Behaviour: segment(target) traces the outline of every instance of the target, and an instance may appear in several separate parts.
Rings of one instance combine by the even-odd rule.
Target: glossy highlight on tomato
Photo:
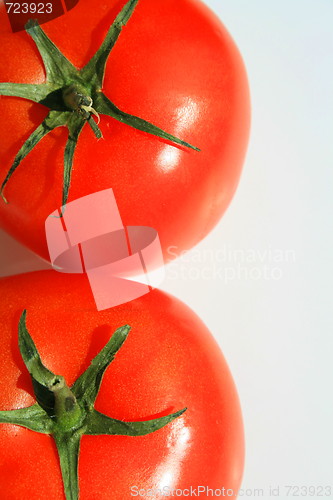
[[[97,312],[86,277],[79,275],[67,276],[50,270],[0,279],[0,323],[1,327],[0,348],[0,377],[3,385],[0,394],[0,410],[11,410],[25,407],[34,402],[31,380],[22,361],[17,344],[17,325],[23,309],[27,309],[27,325],[45,365],[52,371],[63,375],[70,386],[81,374],[119,326],[129,324],[131,328],[128,338],[105,374],[95,405],[97,410],[119,420],[134,421],[160,417],[187,406],[187,411],[167,426],[149,435],[140,437],[116,436],[83,436],[79,461],[80,500],[121,500],[131,497],[131,488],[158,489],[164,488],[183,489],[204,484],[211,488],[239,489],[243,469],[244,453],[243,427],[239,402],[232,377],[221,352],[212,336],[198,317],[185,305],[171,296],[156,290],[141,298],[113,309]],[[55,447],[50,437],[14,425],[0,424],[0,482],[2,486],[1,497],[5,500],[41,499],[63,500],[64,496],[59,465]],[[157,493],[153,499],[159,500],[165,497]]]
[[[104,139],[97,140],[88,126],[83,129],[75,155],[69,201],[112,186],[125,225],[147,225],[158,230],[166,259],[192,247],[212,229],[228,206],[237,186],[248,140],[249,122],[249,95],[246,75],[241,57],[232,39],[221,23],[205,5],[197,0],[140,0],[132,17],[126,25],[110,55],[106,69],[103,91],[120,109],[144,119],[199,148],[199,152],[177,146],[135,129],[106,116],[102,116],[100,126]],[[7,205],[0,200],[0,226],[43,257],[48,258],[44,228],[45,218],[61,205],[63,177],[63,156],[68,132],[63,126],[49,133],[23,161],[6,187]],[[68,59],[78,68],[83,67],[97,50],[125,1],[101,0],[92,7],[90,0],[80,0],[77,6],[65,15],[43,25],[43,29]],[[24,32],[12,33],[2,4],[0,8],[0,82],[41,83],[45,81],[44,67],[33,40]],[[47,115],[46,107],[15,97],[1,97],[0,148],[0,181],[4,179],[18,150],[34,129]]]

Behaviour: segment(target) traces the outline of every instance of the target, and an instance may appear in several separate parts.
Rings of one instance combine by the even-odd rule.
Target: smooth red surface
[[[17,326],[22,310],[27,308],[27,326],[47,367],[56,373],[64,375],[68,383],[72,384],[108,340],[115,329],[124,324],[130,324],[132,328],[127,340],[106,372],[96,404],[97,409],[114,418],[128,420],[155,418],[188,406],[186,413],[168,426],[150,435],[142,437],[102,436],[83,436],[79,466],[81,493],[80,500],[124,500],[130,498],[130,487],[157,488],[167,486],[181,489],[203,485],[213,488],[239,489],[243,468],[244,450],[242,417],[235,386],[223,356],[212,336],[198,317],[186,306],[178,300],[157,290],[133,302],[102,312],[97,312],[85,277],[61,275],[52,270],[0,279],[0,378],[1,382],[0,410],[15,409],[33,404],[31,381],[19,353],[17,342]],[[2,500],[60,500],[64,498],[57,455],[52,438],[12,425],[0,424],[0,479]],[[162,499],[166,497],[146,495],[138,498]]]
[[[232,39],[221,23],[205,5],[196,0],[140,0],[135,12],[125,28],[112,52],[107,65],[104,92],[121,109],[146,119],[200,148],[201,153],[172,146],[159,139],[135,130],[103,115],[100,124],[105,139],[97,141],[88,125],[83,130],[76,153],[69,201],[102,189],[113,187],[124,225],[148,225],[158,230],[166,258],[191,247],[203,238],[213,227],[227,208],[237,186],[248,140],[249,122],[249,97],[247,80],[242,60]],[[0,225],[13,236],[44,257],[48,258],[44,228],[45,218],[60,206],[63,180],[63,154],[68,131],[62,127],[49,134],[22,163],[6,187],[7,205],[0,199]],[[126,1],[101,0],[92,4],[90,0],[80,0],[77,6],[64,16],[43,25],[44,29],[65,55],[78,67],[82,67],[98,49],[109,27]],[[12,34],[4,9],[0,9],[0,82],[43,83],[45,78],[42,62],[32,39],[24,32]],[[0,181],[4,178],[19,148],[47,113],[47,108],[18,98],[0,96]]]

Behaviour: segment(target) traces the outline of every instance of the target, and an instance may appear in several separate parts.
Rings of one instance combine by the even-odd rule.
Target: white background
[[[207,4],[218,13],[238,44],[246,63],[251,87],[253,116],[250,146],[240,186],[231,206],[217,228],[199,245],[189,253],[169,266],[164,289],[181,298],[199,314],[218,340],[232,370],[242,403],[246,433],[247,451],[243,498],[270,498],[270,487],[275,488],[276,498],[288,499],[286,485],[325,486],[333,483],[333,402],[332,338],[333,334],[331,296],[332,264],[333,110],[333,4],[331,0],[206,0]],[[0,276],[45,267],[39,260],[5,235],[0,234]],[[318,495],[307,498],[322,498]]]

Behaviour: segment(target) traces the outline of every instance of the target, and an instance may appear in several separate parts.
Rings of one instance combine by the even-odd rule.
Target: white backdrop
[[[164,289],[182,299],[200,315],[217,338],[232,370],[241,398],[245,423],[247,451],[243,497],[289,499],[296,496],[321,499],[320,490],[311,495],[312,490],[288,491],[287,486],[326,486],[332,484],[333,447],[332,358],[332,257],[333,115],[333,3],[329,0],[206,0],[207,4],[218,13],[238,44],[246,63],[251,87],[253,116],[250,146],[240,186],[231,207],[216,229],[199,245],[184,257],[169,265]],[[0,237],[0,276],[45,267],[39,260],[2,233]]]

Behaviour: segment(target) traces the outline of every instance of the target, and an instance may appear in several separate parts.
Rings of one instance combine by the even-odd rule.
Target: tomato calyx
[[[26,326],[26,311],[23,311],[19,323],[19,347],[24,362],[31,376],[34,392],[37,402],[29,407],[16,410],[0,411],[0,423],[4,423],[18,425],[40,433],[52,435],[57,446],[63,481],[65,495],[67,500],[78,500],[79,494],[78,465],[81,439],[83,435],[109,435],[142,436],[157,431],[185,413],[186,408],[172,414],[151,420],[135,422],[127,422],[114,419],[95,410],[94,406],[105,371],[114,358],[126,339],[130,330],[130,326],[126,325],[117,329],[103,349],[98,353],[84,373],[80,376],[69,389],[63,376],[53,374],[44,364]]]
[[[64,174],[62,200],[62,206],[66,205],[70,186],[74,154],[78,139],[84,125],[88,122],[98,140],[102,137],[102,133],[91,115],[95,115],[99,121],[99,114],[104,114],[136,129],[150,134],[177,145],[199,151],[198,148],[166,132],[160,128],[143,119],[120,110],[102,91],[106,64],[110,53],[119,37],[120,33],[131,17],[139,0],[129,0],[118,15],[109,30],[101,46],[87,64],[79,71],[60,51],[41,28],[36,20],[30,20],[26,25],[26,31],[33,39],[42,57],[46,72],[46,83],[36,84],[0,83],[0,95],[21,97],[43,105],[49,108],[50,112],[45,119],[32,133],[18,152],[1,186],[0,191],[3,200],[8,203],[3,193],[7,183],[21,162],[25,158],[44,136],[57,127],[65,126],[70,130],[64,156]]]

